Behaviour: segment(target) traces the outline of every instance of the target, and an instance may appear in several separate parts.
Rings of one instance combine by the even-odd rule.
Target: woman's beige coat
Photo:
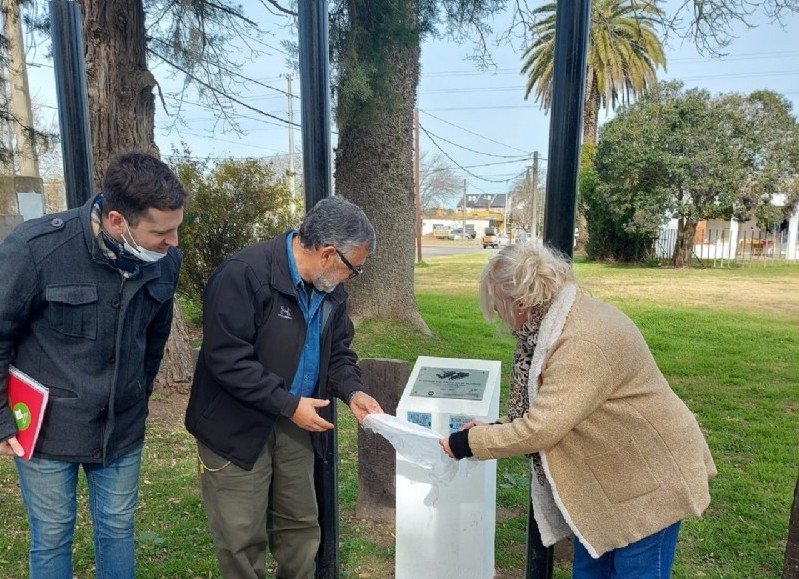
[[[659,370],[640,332],[630,319],[614,307],[583,295],[577,295],[559,336],[555,336],[543,360],[537,382],[530,385],[532,405],[525,416],[507,424],[473,427],[469,432],[469,444],[476,458],[489,459],[539,452],[558,507],[576,536],[594,557],[637,541],[684,518],[701,515],[710,502],[708,479],[717,473],[707,445],[693,414],[674,393]]]

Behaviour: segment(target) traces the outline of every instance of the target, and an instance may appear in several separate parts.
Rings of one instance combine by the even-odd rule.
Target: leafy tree
[[[772,91],[761,90],[746,96],[735,94],[725,95],[720,102],[721,106],[728,107],[742,115],[745,127],[739,141],[746,158],[749,171],[740,192],[734,215],[741,221],[756,219],[760,228],[773,229],[794,213],[799,203],[799,124],[792,113],[792,105],[786,98]],[[778,207],[771,202],[775,194],[780,194],[784,203]]]
[[[596,261],[638,262],[646,259],[651,240],[649,236],[652,232],[626,229],[626,224],[633,219],[635,212],[634,206],[627,204],[621,212],[609,209],[606,198],[599,193],[600,177],[595,165],[596,146],[584,143],[581,154],[581,164],[579,177],[580,211],[587,217],[588,239],[586,246],[586,253],[589,259]]]
[[[276,174],[271,165],[255,160],[227,160],[211,166],[209,162],[195,160],[186,149],[181,156],[173,157],[172,167],[180,179],[192,192],[191,202],[186,210],[181,232],[181,245],[184,253],[179,292],[198,302],[208,279],[219,264],[230,255],[247,246],[280,233],[297,224],[297,219],[290,211],[291,197],[282,177]]]
[[[454,201],[461,199],[463,191],[462,179],[456,175],[449,164],[440,153],[433,155],[422,153],[420,161],[420,194],[422,211],[450,205]]]
[[[599,183],[596,188],[596,201],[605,203],[614,220],[626,231],[653,237],[667,217],[678,218],[678,237],[671,263],[677,267],[690,264],[697,223],[703,219],[742,217],[769,206],[774,194],[785,193],[789,199],[788,213],[797,203],[799,132],[787,101],[774,93],[761,91],[747,97],[729,95],[713,98],[704,90],[684,90],[680,82],[663,84],[620,113],[603,128],[595,162]]]
[[[664,14],[654,3],[625,0],[594,0],[591,4],[591,16],[587,60],[586,90],[584,108],[583,142],[596,145],[599,109],[615,109],[618,104],[628,103],[656,83],[656,71],[658,67],[666,68],[662,44],[654,28]],[[531,32],[534,41],[524,51],[522,72],[528,75],[525,99],[534,91],[536,99],[547,112],[551,106],[554,65],[556,2],[551,2],[532,11],[534,22]]]
[[[158,56],[152,49],[159,37],[147,31],[147,15],[154,24],[154,30],[167,33],[163,56],[173,55],[186,79],[187,86],[193,83],[202,88],[213,85],[184,65],[192,61],[205,75],[224,68],[230,61],[216,58],[218,49],[228,54],[221,46],[207,43],[209,39],[220,41],[228,38],[232,30],[243,34],[252,29],[252,22],[243,18],[239,9],[224,2],[215,3],[198,0],[187,2],[180,0],[147,0],[145,9],[145,0],[79,0],[82,7],[92,149],[97,189],[112,157],[121,151],[136,150],[159,154],[154,141],[155,88],[157,83],[148,66],[148,56]],[[176,301],[172,331],[168,340],[156,386],[160,391],[187,390],[191,380],[193,365],[190,343],[181,312]],[[209,87],[200,95],[214,103],[220,94]]]
[[[365,0],[339,0],[331,10],[331,42],[336,71],[334,79],[337,100],[336,117],[339,135],[335,164],[337,192],[361,206],[373,222],[377,233],[378,251],[370,260],[369,273],[349,283],[353,317],[357,320],[369,317],[383,317],[406,321],[428,331],[418,311],[413,290],[413,276],[415,257],[414,232],[413,141],[413,112],[419,78],[419,61],[422,37],[439,34],[438,27],[452,32],[469,30],[483,36],[487,30],[486,19],[504,7],[505,0],[398,0],[391,2],[376,2]]]

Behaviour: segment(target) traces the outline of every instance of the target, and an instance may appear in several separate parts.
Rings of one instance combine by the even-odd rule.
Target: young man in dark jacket
[[[330,395],[344,400],[360,422],[368,413],[383,412],[376,401],[364,392],[356,357],[350,346],[354,331],[347,310],[347,296],[340,283],[361,274],[367,257],[375,248],[375,233],[363,210],[341,198],[323,199],[308,213],[298,231],[292,231],[239,252],[220,266],[205,288],[203,304],[204,337],[186,415],[186,427],[197,438],[201,487],[222,575],[226,579],[264,578],[266,544],[278,564],[276,577],[302,579],[313,577],[320,535],[314,485],[314,451],[320,451],[316,434],[334,428],[316,410],[329,404]]]
[[[79,208],[22,223],[0,246],[0,454],[14,455],[31,530],[30,577],[72,578],[72,540],[76,515],[76,482],[82,465],[88,484],[98,578],[134,578],[134,518],[148,401],[171,327],[173,299],[181,263],[177,235],[187,194],[175,175],[165,164],[150,155],[131,153],[114,158],[106,173],[102,192]],[[49,401],[32,460],[23,461],[15,421],[8,404],[7,387],[8,369],[11,364],[49,388]]]

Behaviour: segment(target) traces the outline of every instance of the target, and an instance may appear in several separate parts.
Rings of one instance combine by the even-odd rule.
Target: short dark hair
[[[308,212],[299,228],[299,234],[303,247],[310,249],[316,249],[326,246],[332,246],[345,254],[359,247],[367,247],[369,254],[375,250],[376,238],[374,228],[361,208],[341,197],[329,197],[320,201]]]
[[[122,213],[131,225],[136,225],[139,220],[151,207],[162,211],[179,209],[185,205],[188,195],[185,189],[171,169],[164,163],[152,155],[138,152],[131,152],[117,155],[109,165],[103,180],[103,212],[106,216],[112,210]]]

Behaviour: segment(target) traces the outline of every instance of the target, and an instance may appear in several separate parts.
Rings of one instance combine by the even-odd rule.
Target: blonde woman
[[[529,455],[533,472],[531,491],[535,517],[544,544],[548,546],[571,534],[575,535],[573,577],[579,579],[597,578],[664,579],[669,577],[681,520],[702,514],[710,502],[708,480],[717,473],[707,445],[693,414],[669,387],[635,324],[616,308],[579,292],[569,262],[550,250],[529,243],[505,247],[489,261],[480,278],[481,308],[487,320],[499,316],[517,338],[507,416],[491,426],[474,422],[440,442],[445,452],[454,458],[494,459],[517,455]]]

